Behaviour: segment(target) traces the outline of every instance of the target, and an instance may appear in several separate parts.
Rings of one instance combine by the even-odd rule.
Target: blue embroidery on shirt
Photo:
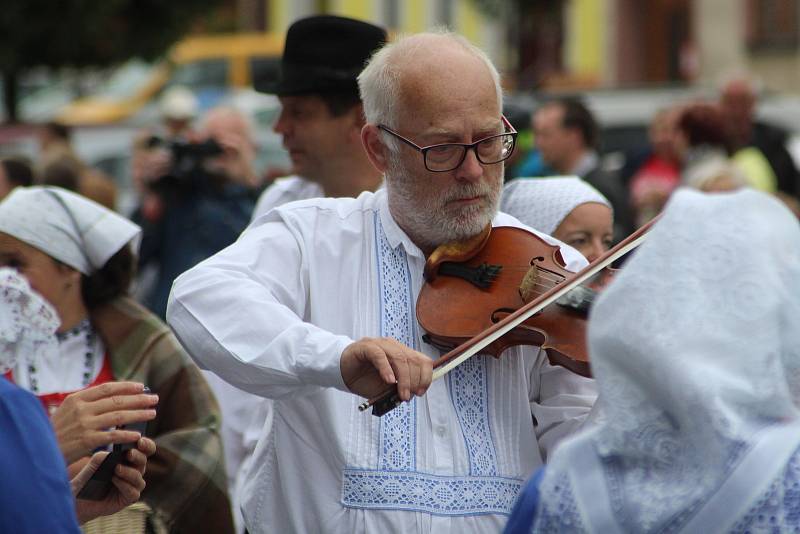
[[[508,515],[521,488],[522,482],[518,479],[499,477],[469,477],[439,476],[431,474],[416,472],[397,473],[359,469],[345,469],[342,493],[342,503],[346,506],[355,508],[414,511],[449,516],[496,514]]]
[[[484,356],[475,356],[465,361],[448,374],[448,379],[451,397],[464,437],[469,460],[471,475],[486,476],[493,476],[497,474],[497,466],[496,455],[488,417],[488,383],[486,367],[487,363]]]
[[[450,390],[463,432],[470,461],[470,476],[442,476],[416,471],[416,452],[417,402],[404,403],[382,417],[380,422],[377,469],[344,468],[341,503],[346,507],[363,509],[412,511],[447,516],[509,514],[522,485],[522,479],[493,476],[497,474],[496,457],[487,416],[488,384],[484,358],[474,358],[466,368],[451,374]],[[417,335],[410,272],[405,251],[400,247],[393,249],[388,242],[377,212],[374,221],[378,279],[380,295],[381,336],[393,338],[410,347],[417,348]]]
[[[800,532],[800,448],[792,455],[783,471],[779,474],[746,514],[736,524],[730,531],[734,533],[767,532]]]
[[[410,274],[405,252],[400,246],[393,250],[386,237],[377,212],[374,217],[376,246],[378,258],[378,280],[380,292],[381,336],[395,339],[409,347],[416,348]],[[378,468],[389,471],[413,471],[416,467],[416,399],[402,404],[382,417],[380,423]]]

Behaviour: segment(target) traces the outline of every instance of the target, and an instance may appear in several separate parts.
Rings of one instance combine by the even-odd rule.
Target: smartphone
[[[100,465],[97,470],[87,482],[77,495],[77,499],[82,499],[99,501],[105,499],[110,491],[113,484],[112,479],[116,466],[120,463],[127,463],[125,457],[128,450],[132,449],[136,446],[136,442],[129,442],[121,444],[114,444],[112,450],[106,457]],[[147,421],[144,421],[121,426],[118,428],[127,430],[138,431],[142,436],[146,436]],[[150,393],[149,388],[145,387],[143,393]]]

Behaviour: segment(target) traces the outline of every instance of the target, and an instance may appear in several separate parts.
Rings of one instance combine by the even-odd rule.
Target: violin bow
[[[486,347],[503,336],[546,307],[555,302],[570,290],[586,281],[619,258],[638,247],[646,238],[646,234],[659,218],[658,215],[584,268],[534,299],[481,333],[443,355],[434,362],[432,381],[439,379],[466,360],[477,354]],[[392,385],[376,396],[365,401],[358,406],[361,412],[373,406],[373,415],[381,416],[393,409],[401,403],[396,386]]]

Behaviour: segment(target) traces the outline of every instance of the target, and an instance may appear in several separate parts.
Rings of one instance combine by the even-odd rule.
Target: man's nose
[[[289,129],[289,121],[287,117],[285,112],[282,111],[279,115],[272,128],[275,133],[281,134],[285,135]]]
[[[478,160],[476,151],[477,147],[472,147],[466,151],[464,159],[461,164],[456,170],[456,178],[467,181],[474,181],[480,179],[484,173],[483,164]]]

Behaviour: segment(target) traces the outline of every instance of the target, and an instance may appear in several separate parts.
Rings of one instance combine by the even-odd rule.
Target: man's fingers
[[[369,346],[365,350],[365,354],[366,358],[378,372],[382,379],[388,384],[393,384],[397,383],[396,376],[389,361],[387,354],[378,344]]]
[[[427,390],[432,378],[432,362],[429,357],[410,348],[391,338],[364,338],[347,347],[342,355],[342,375],[348,388],[355,393],[365,396],[375,395],[375,388],[382,388],[379,382],[396,386],[399,398],[404,401],[410,400],[413,395],[421,395]]]
[[[410,400],[411,396],[410,383],[411,385],[409,364],[407,358],[400,354],[394,354],[390,361],[394,374],[397,379],[397,390],[401,400],[406,401]]]
[[[419,384],[415,393],[418,396],[424,395],[430,385],[432,381],[433,368],[432,361],[424,364],[420,368],[421,373],[420,376]]]
[[[408,362],[409,378],[409,395],[416,395],[419,390],[421,386],[421,379],[422,371],[421,366],[418,361],[412,361],[414,360]]]

